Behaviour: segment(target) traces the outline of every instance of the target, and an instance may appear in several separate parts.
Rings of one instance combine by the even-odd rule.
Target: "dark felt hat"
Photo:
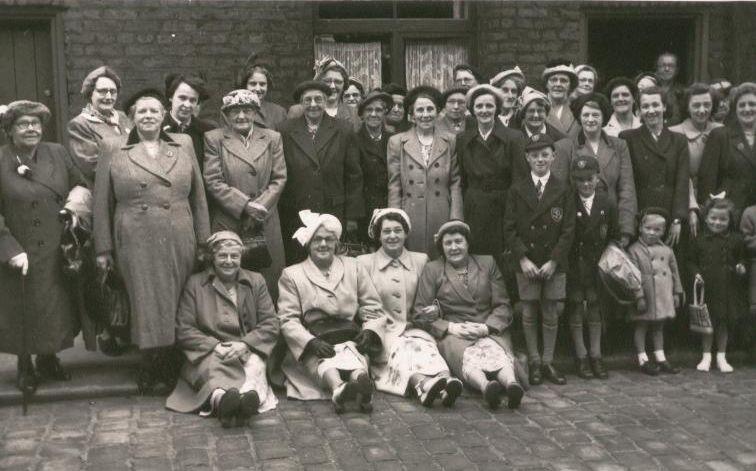
[[[546,147],[550,147],[554,150],[554,142],[552,138],[547,134],[533,134],[528,140],[525,147],[525,151],[528,152],[538,150]]]
[[[313,90],[317,90],[322,92],[328,97],[331,93],[331,89],[324,83],[320,81],[314,80],[308,80],[298,84],[293,93],[293,97],[295,102],[300,102],[302,96],[306,91]]]
[[[358,116],[362,116],[364,110],[367,105],[377,100],[383,101],[387,111],[391,109],[393,105],[393,98],[388,94],[377,89],[369,92],[362,102],[359,103],[358,108]]]
[[[124,106],[124,111],[125,109],[128,113],[130,110],[138,100],[144,97],[151,97],[157,99],[165,108],[166,104],[166,100],[164,94],[159,90],[155,88],[145,88],[140,90],[132,95],[125,101]]]
[[[579,155],[571,162],[571,175],[575,178],[580,178],[589,177],[593,175],[598,174],[600,170],[598,161],[595,157],[588,155]]]

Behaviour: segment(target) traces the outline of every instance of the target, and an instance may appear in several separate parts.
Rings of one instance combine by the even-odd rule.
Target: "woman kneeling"
[[[240,268],[243,245],[238,235],[230,231],[221,231],[212,235],[206,243],[212,254],[212,265],[204,271],[190,277],[183,292],[177,316],[176,341],[186,358],[177,386],[167,400],[166,407],[177,412],[198,412],[203,416],[217,415],[223,427],[234,425],[244,425],[251,415],[276,408],[277,400],[268,383],[266,375],[266,361],[274,347],[279,333],[279,323],[264,279],[260,274]]]
[[[523,386],[518,381],[510,335],[507,329],[512,324],[512,312],[503,279],[493,257],[472,255],[468,253],[470,233],[469,226],[462,221],[452,220],[441,226],[434,239],[442,257],[426,264],[420,279],[415,305],[413,322],[439,339],[439,349],[454,374],[461,377],[467,384],[482,392],[487,403],[492,408],[496,408],[502,403],[502,397],[506,392],[509,409],[518,408],[524,392]]]

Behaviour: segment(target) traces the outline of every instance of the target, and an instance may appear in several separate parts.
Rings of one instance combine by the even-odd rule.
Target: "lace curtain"
[[[315,43],[315,58],[318,59],[325,55],[330,55],[344,64],[350,76],[355,78],[363,84],[366,93],[372,89],[381,86],[382,71],[381,64],[381,42],[353,43],[341,43],[320,38],[316,38]]]
[[[443,91],[453,86],[452,70],[455,65],[468,62],[468,54],[467,47],[458,40],[410,40],[406,42],[405,53],[406,84],[408,89],[421,85],[431,85]]]

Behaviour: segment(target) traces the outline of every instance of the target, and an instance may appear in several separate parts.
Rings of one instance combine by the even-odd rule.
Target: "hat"
[[[238,89],[230,92],[225,96],[223,98],[221,107],[221,111],[224,112],[232,108],[239,107],[251,107],[256,109],[260,109],[260,100],[258,94],[246,89]]]
[[[316,61],[313,68],[314,72],[314,80],[318,80],[329,70],[333,69],[338,71],[343,77],[345,84],[349,82],[349,76],[344,65],[333,57],[329,55],[324,55],[321,59]]]
[[[595,157],[588,155],[578,155],[572,162],[570,172],[574,178],[583,178],[598,174],[600,170],[598,161]]]
[[[243,242],[239,235],[232,231],[228,230],[223,230],[214,233],[206,240],[206,244],[209,248],[213,249],[214,246],[223,241],[232,241],[236,243],[241,246],[243,246]]]
[[[586,94],[580,95],[571,103],[571,109],[573,116],[580,122],[580,114],[583,107],[587,104],[591,104],[596,105],[602,114],[602,127],[607,124],[612,112],[609,102],[605,96],[599,93],[590,93]]]
[[[39,118],[43,125],[50,119],[51,113],[48,107],[42,103],[25,100],[18,100],[8,104],[4,111],[0,115],[0,122],[2,129],[8,132],[18,118],[25,115],[35,116]]]
[[[711,81],[710,86],[713,89],[719,92],[724,96],[726,96],[732,87],[732,83],[728,80],[724,78],[719,78]]]
[[[445,106],[447,101],[451,95],[457,94],[461,94],[465,96],[469,90],[461,87],[453,87],[443,92],[441,96],[441,106]]]
[[[346,84],[345,89],[353,85],[360,91],[360,94],[364,96],[365,92],[364,86],[357,78],[353,77],[349,77],[347,85]]]
[[[407,89],[395,83],[386,84],[382,87],[382,91],[390,95],[396,95],[407,96]]]
[[[443,254],[443,239],[444,235],[454,232],[461,232],[469,242],[471,231],[469,225],[461,220],[453,219],[441,225],[436,233],[433,237],[434,239],[434,243],[439,253]]]
[[[550,110],[551,104],[546,94],[543,93],[528,86],[526,86],[520,96],[519,100],[520,104],[519,109],[523,112],[528,106],[531,102],[537,100],[541,100],[545,106],[547,112]]]
[[[295,102],[300,102],[302,96],[306,91],[313,90],[317,90],[323,92],[326,96],[330,96],[331,90],[327,85],[322,82],[315,80],[308,80],[298,84],[293,93],[293,97]]]
[[[405,117],[407,117],[411,111],[416,100],[422,96],[428,97],[435,105],[439,112],[443,106],[441,92],[432,86],[420,85],[410,90],[407,94],[404,101],[405,113]]]
[[[522,71],[518,65],[513,68],[500,72],[490,79],[489,83],[495,86],[502,82],[507,78],[511,76],[515,76],[519,78],[524,82],[526,79]]]
[[[532,135],[528,140],[525,147],[525,151],[529,152],[541,149],[546,147],[550,147],[554,150],[554,142],[552,138],[547,134],[542,134],[538,133]]]
[[[481,84],[471,88],[467,93],[465,98],[467,107],[471,114],[473,113],[474,100],[479,96],[489,94],[494,96],[496,102],[497,114],[500,110],[504,101],[504,96],[500,89],[494,86],[487,84]]]
[[[94,89],[96,81],[101,77],[106,77],[112,80],[115,84],[117,89],[120,91],[122,84],[120,77],[109,66],[103,65],[90,72],[83,80],[81,91],[81,96],[90,97]]]
[[[577,84],[577,74],[572,64],[568,61],[562,59],[559,59],[548,62],[542,74],[542,79],[545,84],[551,76],[557,74],[564,74],[568,76],[570,80],[570,90],[576,88]]]
[[[383,217],[390,214],[395,214],[402,218],[406,224],[408,231],[411,230],[411,222],[409,216],[404,210],[397,208],[378,208],[374,210],[369,223],[368,230],[368,236],[375,240],[379,239],[376,229],[376,227]]]
[[[364,110],[367,105],[377,100],[383,101],[387,111],[391,109],[393,105],[393,100],[391,96],[387,93],[383,92],[378,89],[376,89],[369,92],[365,98],[359,103],[358,108],[358,116],[362,115]]]
[[[453,69],[453,78],[459,70],[467,71],[471,73],[479,84],[487,83],[483,75],[474,67],[468,64],[457,64]]]
[[[138,100],[144,97],[151,97],[157,99],[165,107],[166,102],[165,97],[162,92],[157,89],[153,88],[145,88],[140,90],[132,95],[125,101],[124,106],[124,110],[130,113],[130,110],[135,104]]]
[[[303,210],[298,213],[301,221],[304,225],[296,230],[292,237],[298,241],[302,247],[306,247],[319,227],[323,226],[328,230],[334,233],[340,239],[342,232],[342,225],[338,218],[332,215],[316,213],[309,210]]]
[[[173,95],[180,84],[185,83],[195,91],[198,95],[198,102],[205,102],[210,96],[206,87],[206,80],[204,76],[200,74],[185,75],[180,73],[173,73],[167,75],[165,79],[166,92],[165,94],[168,99],[172,98]]]

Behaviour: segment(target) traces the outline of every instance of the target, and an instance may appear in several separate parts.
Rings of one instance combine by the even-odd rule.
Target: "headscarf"
[[[517,77],[519,79],[524,82],[526,80],[524,74],[518,65],[511,69],[505,70],[492,77],[489,82],[491,85],[497,86],[507,78],[513,76]]]
[[[411,224],[409,216],[404,210],[397,208],[376,208],[374,210],[369,223],[368,230],[368,236],[373,239],[377,239],[374,232],[377,224],[380,222],[383,217],[389,214],[395,214],[402,218],[406,224],[408,231],[411,231]]]
[[[342,225],[338,218],[330,214],[322,214],[313,212],[309,210],[301,210],[299,214],[300,219],[304,225],[296,230],[292,238],[297,240],[302,247],[306,247],[311,240],[316,231],[322,226],[336,235],[338,240],[342,234]]]

